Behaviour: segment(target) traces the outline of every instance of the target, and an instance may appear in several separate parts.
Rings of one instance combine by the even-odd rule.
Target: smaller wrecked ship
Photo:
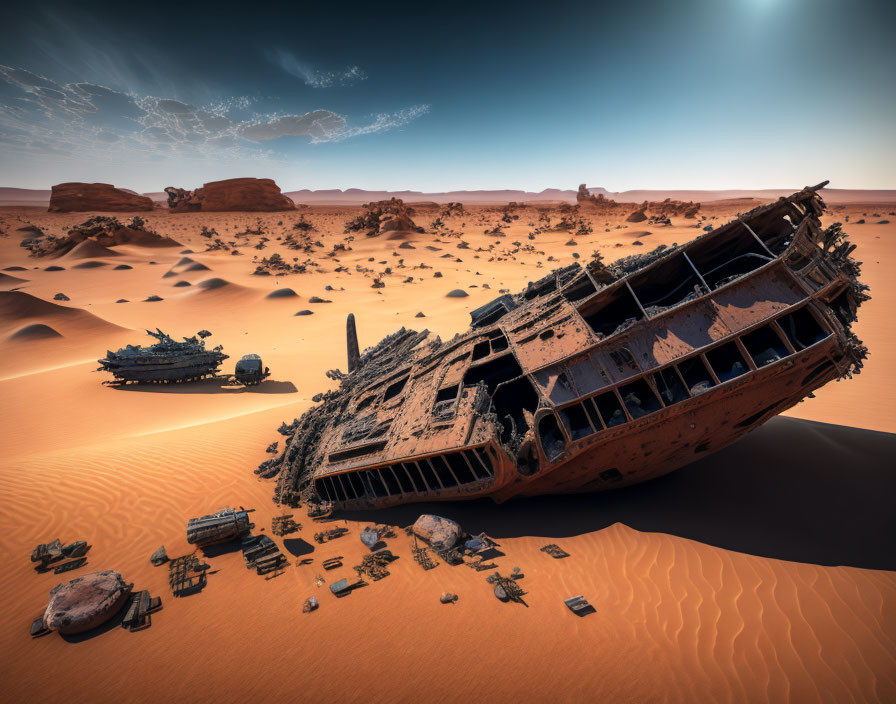
[[[222,345],[207,350],[204,339],[212,334],[204,330],[179,342],[157,328],[156,332],[145,331],[159,342],[148,347],[129,345],[115,352],[107,351],[105,358],[97,360],[101,365],[97,370],[111,372],[117,381],[143,383],[171,383],[193,381],[216,374],[220,365],[229,356],[222,353]]]

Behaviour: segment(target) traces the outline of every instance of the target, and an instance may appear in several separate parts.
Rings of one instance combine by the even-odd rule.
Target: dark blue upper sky
[[[161,3],[126,7],[122,2],[41,3],[38,9],[3,11],[0,35],[0,184],[40,188],[65,180],[100,180],[140,190],[158,190],[170,184],[194,187],[208,180],[246,175],[275,177],[284,189],[351,187],[420,189],[575,187],[581,181],[615,190],[639,187],[796,187],[830,178],[837,187],[896,187],[896,93],[895,2],[864,0],[632,0],[604,6],[598,3],[385,4]]]

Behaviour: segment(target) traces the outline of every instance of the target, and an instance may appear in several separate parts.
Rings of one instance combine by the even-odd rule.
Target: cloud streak
[[[171,98],[125,92],[92,83],[59,83],[26,70],[0,65],[0,154],[39,155],[69,155],[95,159],[104,153],[134,159],[142,156],[152,160],[166,157],[213,158],[276,157],[278,141],[288,138],[304,138],[315,144],[335,142],[403,127],[430,111],[428,105],[418,105],[392,113],[379,114],[360,124],[352,123],[347,116],[325,109],[317,109],[303,114],[253,112],[254,100],[238,96],[199,106]]]
[[[266,50],[267,57],[284,71],[301,80],[308,86],[314,88],[325,88],[350,86],[360,81],[366,80],[367,74],[359,67],[354,65],[339,71],[320,71],[313,68],[308,64],[300,60],[292,53],[283,49]]]

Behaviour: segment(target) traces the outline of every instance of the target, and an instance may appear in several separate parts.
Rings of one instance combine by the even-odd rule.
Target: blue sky
[[[125,7],[122,3],[41,4],[37,10],[3,10],[0,40],[0,185],[40,188],[67,180],[100,181],[152,192],[169,185],[194,188],[207,181],[238,176],[274,177],[283,188],[463,189],[575,187],[581,182],[610,189],[797,187],[829,178],[836,187],[896,188],[896,41],[896,3],[865,0],[631,0],[617,3],[469,4],[258,4],[217,2]]]

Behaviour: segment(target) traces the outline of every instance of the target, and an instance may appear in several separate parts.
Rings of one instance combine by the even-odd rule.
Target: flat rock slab
[[[44,616],[45,627],[58,631],[63,634],[76,634],[95,628],[108,620],[118,612],[124,604],[130,592],[130,586],[125,583],[121,575],[114,571],[104,571],[86,575],[58,585],[50,593],[50,601]]]

